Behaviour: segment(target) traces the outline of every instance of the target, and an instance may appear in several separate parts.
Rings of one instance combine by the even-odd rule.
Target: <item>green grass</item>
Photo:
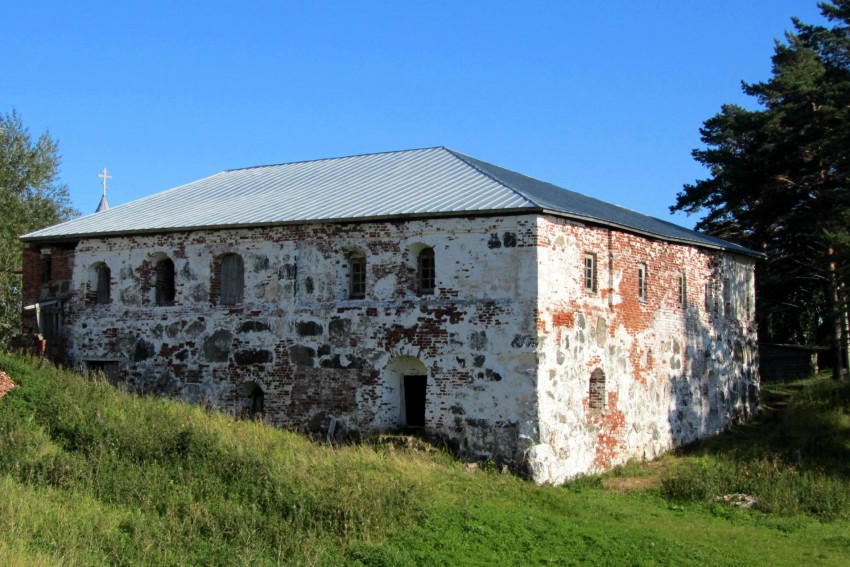
[[[485,466],[474,472],[442,451],[424,451],[378,443],[332,448],[292,433],[160,398],[139,397],[120,392],[101,380],[89,380],[33,360],[0,353],[0,367],[19,384],[0,403],[0,565],[493,565],[743,565],[850,564],[848,390],[843,386],[818,380],[772,393],[774,408],[760,422],[652,463],[634,463],[601,477],[584,478],[563,487],[540,487]],[[735,491],[755,495],[759,509],[743,510],[714,502],[713,497]],[[612,481],[650,481],[638,490],[611,490]]]
[[[683,458],[675,473],[664,479],[661,493],[673,500],[708,501],[724,494],[744,493],[755,497],[758,510],[776,515],[787,516],[802,514],[827,519],[850,519],[850,383],[819,379],[765,388],[766,401],[763,405],[764,415],[753,423],[742,425],[725,435],[696,444],[678,452]]]

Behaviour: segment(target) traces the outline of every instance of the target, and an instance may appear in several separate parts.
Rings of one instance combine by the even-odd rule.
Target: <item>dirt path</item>
[[[643,491],[654,488],[659,487],[664,473],[670,466],[668,459],[665,459],[647,462],[641,467],[639,476],[610,476],[603,479],[603,486],[606,490],[625,493],[626,492]]]

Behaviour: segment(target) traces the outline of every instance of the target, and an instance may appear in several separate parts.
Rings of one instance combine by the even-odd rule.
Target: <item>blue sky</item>
[[[69,185],[73,204],[85,214],[92,212],[100,199],[99,171],[106,166],[111,174],[108,197],[114,206],[232,168],[439,145],[576,191],[690,227],[696,219],[667,213],[682,185],[707,175],[689,154],[699,143],[699,127],[725,103],[753,104],[741,94],[740,83],[768,79],[774,40],[791,28],[791,15],[810,23],[824,23],[814,0],[723,0],[507,2],[171,2],[42,2],[29,0],[4,4],[0,62],[0,113],[16,108],[33,135],[48,130],[60,143],[63,181]]]

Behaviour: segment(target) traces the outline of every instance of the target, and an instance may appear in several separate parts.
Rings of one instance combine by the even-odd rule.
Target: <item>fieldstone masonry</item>
[[[537,238],[540,270],[537,319],[539,440],[528,452],[534,478],[557,482],[588,472],[600,472],[633,458],[651,459],[675,446],[716,434],[734,422],[747,417],[758,405],[757,349],[754,316],[753,258],[659,241],[609,229],[585,226],[559,218],[539,218]],[[582,260],[586,252],[595,253],[599,261],[597,293],[585,291]],[[647,299],[638,298],[638,265],[647,266]],[[679,281],[684,276],[684,302],[680,296]]]
[[[31,244],[25,255],[25,303],[42,300],[59,284],[64,352],[71,363],[119,363],[123,380],[136,390],[167,394],[241,413],[261,401],[265,418],[280,426],[327,430],[331,421],[361,432],[404,427],[415,404],[411,376],[425,376],[425,429],[453,440],[466,456],[507,461],[539,482],[559,483],[577,475],[602,471],[633,458],[652,458],[674,446],[716,433],[751,412],[757,404],[758,382],[753,307],[753,258],[672,243],[539,213],[379,222],[327,223],[89,238],[65,245]],[[235,254],[241,258],[244,272],[243,300],[235,305],[219,305],[220,259]],[[435,254],[436,287],[433,295],[416,292],[417,254],[429,246]],[[354,252],[366,257],[366,291],[364,299],[349,299],[348,258]],[[174,262],[174,300],[157,305],[156,263],[165,258]],[[110,302],[93,303],[91,267],[104,262],[112,273]],[[596,256],[596,291],[586,291],[584,257],[590,252]],[[42,282],[38,262],[48,252],[53,258],[52,282]],[[647,299],[638,299],[638,264],[647,266]],[[34,313],[26,311],[25,327],[35,332]]]

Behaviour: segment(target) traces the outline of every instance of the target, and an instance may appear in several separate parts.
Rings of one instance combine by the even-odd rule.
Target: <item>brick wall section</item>
[[[75,243],[41,247],[31,245],[26,247],[23,253],[22,300],[22,308],[55,300],[59,303],[44,307],[51,311],[58,311],[59,320],[66,318],[68,314],[71,283],[74,266]],[[39,355],[46,355],[58,362],[67,362],[68,345],[64,331],[60,328],[55,336],[40,336],[35,309],[22,309],[22,329],[21,345]],[[44,253],[49,253],[50,261],[50,281],[44,281],[42,268]],[[44,317],[53,321],[56,316],[46,314],[43,309]]]
[[[46,246],[42,248],[28,247],[24,250],[23,267],[23,273],[26,280],[24,295],[26,301],[30,301],[29,305],[36,301],[53,299],[61,295],[67,294],[69,284],[72,278],[74,258],[74,250],[73,246],[62,247]],[[51,259],[50,281],[42,281],[42,257],[43,253],[49,254]]]
[[[22,265],[22,300],[23,306],[31,305],[40,300],[41,281],[40,252],[36,247],[28,246],[23,250]],[[22,315],[23,334],[32,334],[38,331],[35,329],[36,319],[35,311],[23,310]]]
[[[588,400],[588,409],[600,411],[604,410],[607,402],[606,395],[606,377],[602,368],[596,368],[590,373]]]
[[[55,247],[51,249],[52,263],[52,279],[57,282],[71,281],[74,267],[74,248]]]
[[[211,305],[218,305],[221,291],[221,256],[218,256],[212,259],[212,264],[210,270],[210,290],[209,295]]]

